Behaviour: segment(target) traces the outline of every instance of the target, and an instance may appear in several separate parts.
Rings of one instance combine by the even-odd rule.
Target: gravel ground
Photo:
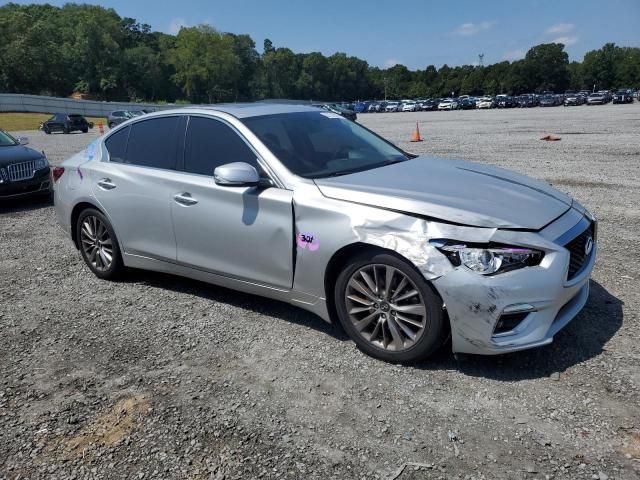
[[[545,348],[503,356],[454,358],[446,350],[425,364],[405,368],[376,361],[360,353],[341,331],[305,312],[284,304],[170,276],[136,271],[119,283],[99,281],[84,267],[79,255],[56,226],[52,205],[30,200],[0,206],[0,479],[32,478],[353,479],[640,479],[639,257],[640,241],[640,104],[618,106],[361,115],[360,122],[412,151],[489,162],[542,178],[575,196],[600,218],[600,255],[593,277],[591,297],[583,312]],[[38,132],[22,132],[55,163],[86,145],[97,133],[47,136]],[[425,142],[405,143],[418,120]],[[556,143],[538,140],[547,131],[563,138]]]

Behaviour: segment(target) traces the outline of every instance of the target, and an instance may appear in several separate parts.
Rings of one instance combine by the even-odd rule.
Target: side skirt
[[[298,291],[281,289],[234,278],[207,271],[186,266],[180,264],[143,256],[132,254],[123,253],[123,263],[128,267],[165,273],[176,275],[244,292],[282,301],[301,308],[315,314],[327,322],[331,322],[325,299]]]

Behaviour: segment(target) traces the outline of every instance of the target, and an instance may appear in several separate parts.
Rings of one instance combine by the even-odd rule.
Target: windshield
[[[307,178],[318,178],[341,175],[375,168],[405,160],[410,158],[402,151],[361,126],[338,115],[328,112],[299,112],[293,113],[268,115],[246,118],[243,122],[292,173]]]
[[[0,131],[0,146],[14,146],[18,144],[18,143],[12,136],[5,132],[1,130]]]

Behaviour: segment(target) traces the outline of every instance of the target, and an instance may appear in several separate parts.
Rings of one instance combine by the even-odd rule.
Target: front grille
[[[35,171],[35,162],[31,161],[26,162],[18,163],[7,166],[7,170],[10,181],[20,181],[30,179],[34,177]]]
[[[595,245],[592,246],[591,250],[587,252],[587,241],[595,242],[595,238],[594,223],[592,222],[588,228],[575,238],[565,245],[570,254],[570,262],[568,272],[568,280],[570,280],[579,274],[588,262],[593,252]]]

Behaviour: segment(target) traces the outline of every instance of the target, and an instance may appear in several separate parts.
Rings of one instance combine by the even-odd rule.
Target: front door
[[[293,232],[292,191],[279,188],[239,187],[220,186],[214,183],[213,172],[218,165],[235,162],[246,162],[259,168],[256,154],[236,131],[229,124],[210,118],[191,116],[188,124],[184,152],[184,172],[177,172],[172,180],[173,194],[171,205],[172,215],[177,244],[177,259],[179,263],[235,278],[281,288],[291,288],[293,276]]]

